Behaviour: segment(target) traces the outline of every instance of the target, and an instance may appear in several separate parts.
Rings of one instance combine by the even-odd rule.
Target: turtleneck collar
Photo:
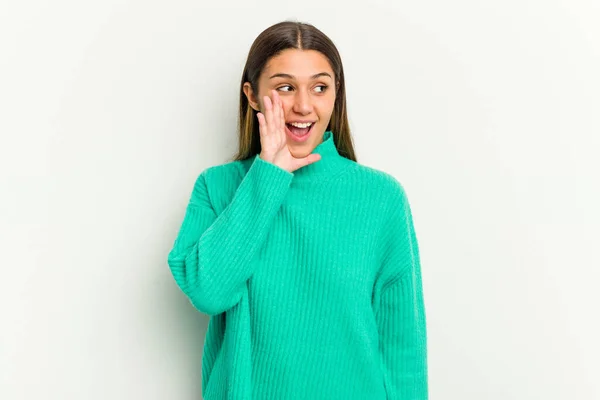
[[[332,131],[325,131],[321,141],[312,152],[320,154],[321,158],[320,160],[300,168],[292,172],[294,176],[292,180],[292,185],[309,183],[314,184],[327,181],[355,162],[340,155],[334,141],[334,136]],[[249,161],[246,171],[259,155],[259,153],[243,162]]]
[[[317,153],[321,155],[320,160],[293,171],[294,176],[292,184],[297,183],[324,181],[335,175],[343,169],[351,164],[352,161],[340,155],[335,144],[333,131],[325,131],[322,140],[315,148],[312,153]]]

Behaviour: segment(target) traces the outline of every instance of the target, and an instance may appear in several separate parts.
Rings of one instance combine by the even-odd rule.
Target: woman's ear
[[[243,90],[248,100],[249,105],[256,111],[260,111],[260,105],[257,101],[256,97],[249,82],[245,82],[243,86]]]

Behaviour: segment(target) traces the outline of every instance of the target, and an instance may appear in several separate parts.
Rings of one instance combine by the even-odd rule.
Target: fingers
[[[283,127],[281,126],[282,104],[281,100],[276,90],[271,90],[271,94],[273,97],[272,101],[273,103],[273,133],[281,134]]]
[[[281,134],[283,140],[285,140],[285,115],[282,101],[278,94],[276,94],[278,100],[280,113],[279,114],[279,131]]]
[[[272,134],[273,120],[273,104],[269,96],[264,96],[263,101],[264,99],[265,109],[265,116],[266,122],[267,134]]]
[[[264,115],[265,121],[265,127],[269,134],[278,134],[282,140],[285,140],[285,117],[283,107],[283,103],[277,91],[273,89],[270,93],[270,96],[264,96],[263,100],[265,107],[265,111]]]
[[[271,90],[270,93],[272,105],[273,119],[274,127],[278,122],[279,105],[275,90]]]
[[[259,133],[262,135],[260,136],[264,136],[268,133],[267,132],[265,117],[261,112],[257,113],[257,117],[259,124]]]
[[[321,160],[321,155],[317,153],[312,153],[305,157],[306,161],[307,159],[307,164],[310,164],[318,161]]]
[[[317,153],[312,153],[303,158],[298,159],[294,159],[295,161],[295,169],[298,169],[318,161],[321,159],[321,155]]]
[[[281,108],[280,99],[276,92],[276,90],[272,90],[273,102],[273,128],[275,132],[279,132],[280,128],[280,120]]]
[[[264,113],[257,113],[260,131],[262,136],[266,138],[276,146],[280,146],[287,141],[285,129],[285,117],[282,100],[276,90],[270,90],[269,95],[263,96]]]

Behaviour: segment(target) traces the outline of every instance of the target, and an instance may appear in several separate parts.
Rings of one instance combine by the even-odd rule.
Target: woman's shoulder
[[[222,163],[209,166],[200,171],[199,178],[201,178],[212,185],[226,184],[229,185],[236,180],[241,181],[251,165],[253,157],[243,160],[239,160],[227,161]]]
[[[212,206],[216,210],[220,210],[225,207],[232,199],[248,168],[248,160],[242,160],[240,161],[228,161],[220,164],[216,164],[206,167],[198,172],[194,183],[192,196],[199,198],[209,198]]]
[[[365,184],[382,195],[382,196],[403,197],[406,195],[404,187],[400,179],[395,176],[391,173],[378,168],[360,163],[355,163],[354,169],[350,175],[355,179]]]

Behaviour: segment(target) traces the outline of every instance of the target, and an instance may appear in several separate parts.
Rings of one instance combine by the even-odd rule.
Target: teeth
[[[290,123],[290,125],[300,128],[304,128],[309,127],[313,124],[311,123],[303,123],[305,124],[299,123]]]

